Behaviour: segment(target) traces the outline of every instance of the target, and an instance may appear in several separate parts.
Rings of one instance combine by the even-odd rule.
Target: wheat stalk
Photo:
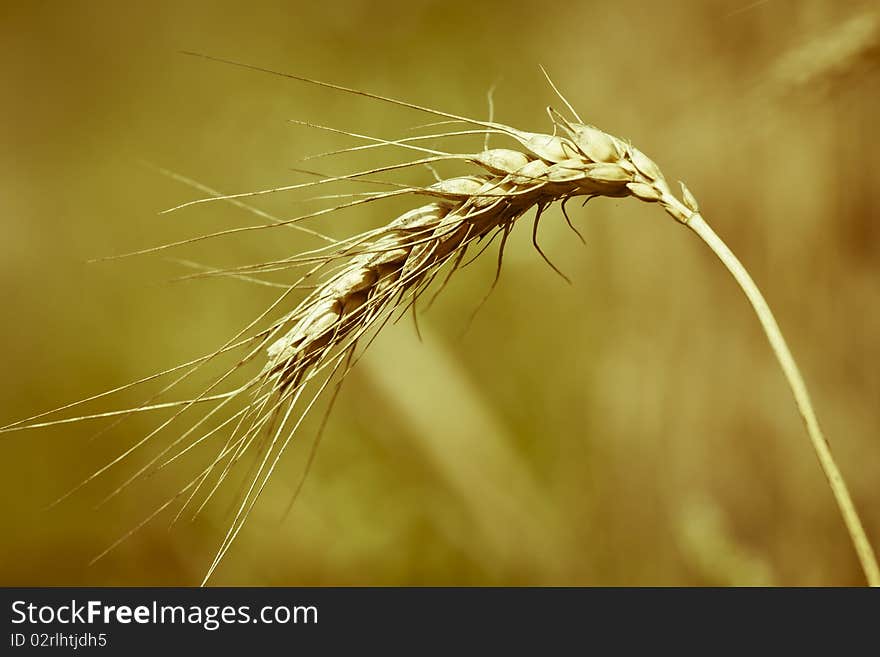
[[[374,194],[291,220],[272,219],[271,224],[224,231],[200,239],[271,226],[293,226],[301,220],[393,196],[408,195],[427,197],[428,202],[398,217],[385,226],[340,242],[324,237],[330,245],[289,259],[232,270],[201,273],[247,277],[297,266],[309,270],[293,285],[289,286],[268,310],[216,352],[171,371],[185,370],[163,393],[215,355],[246,345],[250,350],[237,364],[194,399],[158,404],[150,402],[133,409],[43,422],[30,418],[1,429],[8,431],[175,406],[180,410],[145,438],[80,484],[84,485],[142,445],[195,404],[217,402],[212,409],[115,491],[111,497],[142,475],[163,467],[228,426],[231,430],[217,457],[178,493],[131,531],[136,530],[183,495],[188,495],[174,519],[180,517],[213,475],[214,482],[195,513],[199,513],[244,454],[255,450],[260,457],[235,516],[204,580],[209,579],[232,545],[290,441],[313,406],[341,370],[340,382],[355,361],[358,345],[369,341],[395,311],[413,308],[442,270],[447,269],[440,291],[473,245],[501,236],[497,267],[500,271],[506,241],[517,220],[534,208],[533,243],[544,259],[536,238],[541,213],[549,206],[579,197],[628,197],[659,204],[669,215],[699,236],[730,271],[752,305],[791,388],[814,449],[837,502],[869,585],[880,585],[880,570],[850,495],[816,419],[804,382],[767,304],[743,266],[704,220],[694,197],[683,183],[681,201],[673,194],[658,165],[631,144],[585,123],[553,86],[573,116],[571,120],[549,107],[553,134],[525,132],[494,121],[480,121],[344,87],[222,60],[218,60],[408,107],[474,127],[441,135],[486,134],[487,146],[480,152],[465,154],[443,152],[415,145],[422,137],[385,141],[339,130],[374,143],[348,150],[393,145],[417,151],[427,156],[411,162],[298,185],[233,195],[215,194],[171,209],[222,199],[243,205],[243,197],[356,179],[387,171],[446,160],[463,160],[481,169],[481,173],[443,180],[424,187],[400,186],[392,191]],[[316,278],[320,281],[301,303],[260,332],[244,337],[269,311],[283,306],[291,291]],[[212,393],[231,373],[263,353],[266,360],[260,373],[228,393]],[[245,399],[244,407],[218,426],[185,443],[213,415],[239,397]],[[520,148],[488,148],[488,134],[504,135]],[[194,241],[187,240],[138,252],[146,253]],[[309,398],[305,390],[318,389]]]

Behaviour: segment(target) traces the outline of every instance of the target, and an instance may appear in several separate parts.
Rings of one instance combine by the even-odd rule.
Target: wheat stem
[[[880,587],[880,571],[876,558],[846,484],[832,455],[830,447],[821,430],[801,374],[773,315],[767,303],[748,272],[723,241],[705,221],[699,213],[693,213],[685,224],[704,241],[730,272],[750,302],[763,328],[791,389],[815,451],[841,512],[869,586]]]

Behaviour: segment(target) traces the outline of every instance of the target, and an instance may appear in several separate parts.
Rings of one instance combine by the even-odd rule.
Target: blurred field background
[[[546,129],[545,104],[559,105],[537,66],[543,64],[585,119],[636,144],[658,162],[670,180],[686,179],[709,221],[749,268],[770,302],[804,372],[819,415],[875,545],[880,544],[880,190],[880,11],[874,2],[724,0],[660,3],[262,2],[4,2],[0,7],[0,222],[0,287],[2,291],[0,425],[178,364],[219,346],[274,299],[277,291],[224,280],[167,283],[186,271],[165,255],[230,266],[292,255],[316,243],[292,231],[262,232],[147,257],[93,264],[84,260],[255,222],[238,208],[215,203],[159,217],[159,210],[202,195],[142,164],[148,161],[229,193],[300,182],[298,158],[358,142],[289,124],[296,118],[393,139],[431,116],[178,54],[182,48],[297,73],[476,117],[487,116],[486,91],[494,84],[498,120],[529,131]],[[753,585],[855,585],[863,582],[855,555],[778,367],[742,294],[700,241],[650,204],[599,199],[570,213],[588,243],[583,247],[554,208],[542,222],[541,245],[574,283],[568,286],[532,250],[529,223],[512,234],[499,286],[463,338],[458,336],[491,282],[496,256],[488,254],[457,276],[432,309],[420,316],[421,343],[408,319],[383,331],[343,388],[301,496],[286,519],[283,513],[301,475],[314,431],[299,438],[212,583],[240,585]],[[231,520],[224,502],[170,531],[164,514],[90,568],[88,561],[176,491],[201,461],[144,481],[97,510],[92,507],[157,451],[149,448],[48,511],[44,507],[149,431],[156,420],[142,415],[91,441],[98,422],[0,436],[0,585],[197,584]],[[383,224],[417,201],[395,201],[351,210],[309,224],[338,237]],[[309,163],[321,172],[340,173],[411,156],[391,149]],[[264,210],[288,218],[317,205],[284,194],[254,200]],[[97,411],[142,401],[145,389],[88,408]],[[427,170],[404,175],[409,182],[431,181]],[[371,189],[344,185],[337,193]]]

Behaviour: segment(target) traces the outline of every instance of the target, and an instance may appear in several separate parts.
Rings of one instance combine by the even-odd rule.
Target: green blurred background
[[[157,211],[201,195],[142,163],[151,162],[229,193],[302,181],[298,158],[357,142],[290,124],[296,118],[393,139],[431,116],[178,54],[193,49],[484,118],[492,84],[498,120],[528,130],[546,129],[545,104],[557,104],[537,65],[544,64],[585,119],[634,143],[657,160],[670,180],[686,179],[708,219],[750,269],[774,309],[804,372],[819,414],[875,545],[880,543],[880,247],[878,226],[880,159],[880,18],[875,3],[818,1],[619,3],[447,2],[302,2],[4,2],[0,7],[0,221],[0,289],[2,293],[0,423],[13,421],[152,373],[216,348],[273,300],[277,292],[236,281],[167,282],[186,270],[161,255],[87,265],[84,261],[254,221],[229,205],[211,204],[160,217]],[[408,320],[385,329],[344,386],[300,499],[286,518],[283,513],[302,473],[313,433],[296,442],[212,583],[276,585],[518,584],[579,585],[843,585],[863,582],[852,548],[779,369],[744,298],[706,248],[655,207],[630,200],[599,199],[570,213],[588,242],[581,246],[555,209],[542,222],[542,246],[574,283],[569,287],[534,253],[526,225],[513,231],[500,284],[463,338],[460,333],[491,282],[495,258],[489,254],[460,274],[421,321],[422,343]],[[92,507],[174,436],[170,435],[48,511],[49,503],[156,426],[142,415],[92,440],[100,424],[86,423],[0,436],[0,585],[199,583],[230,521],[227,504],[213,504],[199,520],[170,529],[164,514],[90,568],[89,560],[180,488],[201,461],[145,480],[97,510]],[[242,264],[292,255],[316,242],[287,230],[219,240],[166,254],[216,264]],[[339,237],[385,223],[410,201],[342,212],[312,225]],[[322,172],[341,173],[410,156],[391,151],[313,162]],[[302,194],[261,197],[254,204],[286,218],[309,206]],[[120,408],[145,397],[135,390],[88,409]],[[428,171],[415,171],[403,180],[431,180]]]

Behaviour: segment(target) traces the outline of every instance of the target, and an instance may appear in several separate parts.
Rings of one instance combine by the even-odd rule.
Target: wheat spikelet
[[[198,515],[243,456],[255,452],[256,462],[227,533],[204,579],[209,579],[234,542],[284,452],[303,421],[336,377],[337,387],[356,359],[359,345],[369,341],[396,310],[412,309],[447,264],[446,281],[460,266],[470,246],[501,236],[498,260],[499,270],[508,235],[519,218],[534,209],[533,244],[544,259],[536,238],[540,215],[548,206],[580,197],[628,197],[659,204],[669,215],[698,234],[730,270],[752,303],[792,388],[815,449],[835,495],[869,582],[876,585],[880,578],[870,545],[816,420],[803,382],[765,301],[743,267],[703,220],[696,200],[683,183],[681,200],[673,194],[658,165],[633,145],[583,122],[560,94],[574,118],[569,119],[550,107],[551,133],[526,132],[491,120],[481,121],[314,80],[283,74],[288,77],[434,114],[447,120],[469,124],[473,129],[431,136],[503,134],[519,148],[489,148],[470,154],[447,153],[414,145],[419,137],[388,142],[345,132],[375,142],[372,146],[401,146],[430,155],[419,160],[293,186],[232,195],[214,195],[173,208],[222,199],[240,204],[243,197],[358,179],[378,173],[445,160],[465,161],[479,168],[481,173],[442,180],[424,187],[401,186],[393,191],[373,194],[291,220],[272,219],[271,224],[234,229],[141,251],[145,253],[250,229],[297,225],[300,220],[404,194],[425,197],[429,200],[381,227],[339,242],[328,238],[330,245],[280,261],[206,274],[244,276],[304,266],[308,271],[263,313],[217,351],[161,374],[183,372],[160,392],[165,393],[200,366],[221,353],[245,347],[246,355],[195,398],[173,402],[148,402],[135,408],[37,423],[45,414],[9,425],[0,431],[11,431],[99,417],[118,416],[170,407],[178,409],[170,419],[80,484],[79,488],[128,456],[196,404],[216,404],[109,496],[113,496],[143,475],[166,466],[212,436],[228,435],[216,457],[174,496],[141,523],[132,532],[185,495],[175,520],[195,504],[198,493],[209,486],[196,510]],[[291,292],[319,280],[305,299],[263,330],[255,331],[258,322],[287,303]],[[215,393],[241,366],[263,358],[260,372],[229,392]],[[203,430],[213,416],[235,400],[243,407],[211,430]]]

